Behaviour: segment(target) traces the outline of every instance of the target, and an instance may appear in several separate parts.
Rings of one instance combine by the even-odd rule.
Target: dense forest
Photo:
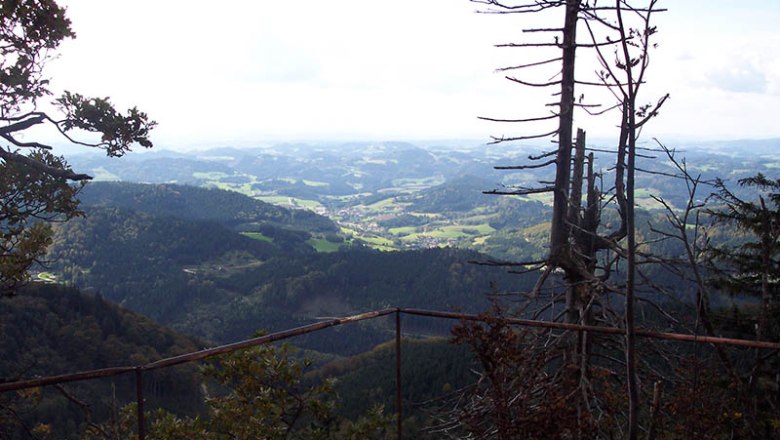
[[[306,322],[318,316],[328,316],[388,307],[422,307],[476,311],[487,306],[487,294],[517,285],[518,279],[499,269],[469,264],[488,258],[472,251],[440,249],[385,253],[359,246],[341,252],[317,253],[289,229],[285,234],[269,234],[270,241],[251,238],[213,223],[106,207],[86,209],[86,216],[57,226],[47,269],[59,279],[93,292],[181,331],[219,342],[241,339],[261,328],[278,330]],[[351,340],[351,352],[357,352],[369,346]],[[366,334],[369,343],[381,342],[383,336]]]
[[[135,365],[194,351],[203,347],[204,342],[175,332],[145,317],[128,311],[97,295],[86,295],[71,287],[36,284],[21,291],[14,297],[0,299],[0,382],[110,367]],[[123,405],[135,398],[135,387],[131,376],[125,375],[115,378],[86,381],[54,387],[36,388],[27,393],[4,393],[0,398],[0,437],[4,439],[29,438],[24,427],[51,426],[51,434],[62,439],[81,430],[88,419],[101,420],[110,416],[112,406]],[[150,405],[164,407],[178,413],[199,411],[200,381],[197,368],[189,366],[156,372],[148,376],[146,391]],[[88,412],[78,402],[88,402]]]

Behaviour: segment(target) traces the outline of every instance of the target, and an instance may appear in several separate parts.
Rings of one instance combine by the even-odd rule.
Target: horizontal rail
[[[394,308],[375,311],[340,318],[336,318],[307,325],[250,339],[233,343],[161,360],[147,364],[142,367],[145,370],[150,370],[168,367],[176,365],[195,361],[222,354],[229,353],[241,349],[265,344],[288,338],[313,332],[336,326],[384,316],[397,312],[400,309]]]
[[[134,371],[137,368],[133,366],[127,366],[123,367],[116,367],[92,370],[69,374],[43,377],[12,382],[0,383],[0,392],[10,391],[71,382],[116,376]]]
[[[313,332],[340,325],[376,318],[394,313],[460,320],[480,321],[484,319],[479,315],[410,308],[389,308],[340,318],[336,318],[233,343],[168,358],[141,365],[107,368],[12,382],[0,383],[0,392],[17,390],[55,384],[115,376],[139,370],[154,370],[192,362],[250,347],[261,345]],[[774,350],[780,351],[780,343],[775,342],[738,339],[654,331],[637,328],[636,335],[642,337],[685,342],[702,343]],[[606,327],[514,318],[505,318],[506,322],[513,325],[617,335],[625,334],[625,329],[617,327]]]
[[[398,308],[392,308],[318,322],[287,330],[237,342],[168,358],[141,365],[107,368],[54,376],[3,383],[0,383],[0,392],[10,391],[76,381],[110,377],[139,370],[153,370],[196,361],[245,348],[266,344],[280,340],[313,332],[336,326],[384,316],[398,312]]]
[[[774,350],[780,350],[780,343],[765,341],[760,341],[686,334],[653,331],[644,329],[636,329],[635,334],[642,337],[677,341],[714,344]],[[596,333],[621,335],[626,333],[625,328],[613,327],[606,327],[568,323],[510,318],[503,318],[505,322],[515,325],[577,331],[583,331]],[[484,319],[478,315],[436,311],[421,309],[400,309],[401,313],[423,316],[474,321],[481,321]]]

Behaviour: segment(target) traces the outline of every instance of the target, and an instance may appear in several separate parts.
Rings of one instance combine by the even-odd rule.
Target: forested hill
[[[314,252],[302,239],[274,243],[252,239],[232,231],[216,223],[157,216],[124,209],[106,208],[87,208],[85,216],[56,226],[54,238],[47,257],[47,270],[53,271],[58,278],[84,288],[95,287],[107,298],[157,319],[170,313],[178,313],[179,308],[175,299],[180,294],[197,299],[199,291],[188,283],[190,276],[185,270],[202,265],[227,266],[231,255],[240,255],[241,260],[261,261],[279,253]],[[155,298],[149,303],[154,313],[142,310],[151,296]]]
[[[293,229],[314,232],[334,232],[338,230],[335,224],[328,218],[306,210],[292,210],[260,201],[239,193],[220,189],[168,184],[143,184],[112,182],[95,182],[85,187],[78,196],[83,206],[106,206],[123,208],[146,212],[158,216],[168,216],[192,220],[205,220],[217,222],[231,228],[248,230],[264,224]]]
[[[202,343],[193,338],[179,334],[137,314],[122,309],[98,296],[85,295],[73,288],[52,285],[32,284],[13,297],[0,297],[0,382],[108,367],[136,365],[201,349]],[[2,404],[14,403],[17,413],[11,419],[2,419],[9,414],[0,411],[0,421],[21,420],[29,426],[52,424],[51,438],[70,438],[85,418],[85,410],[52,387],[44,387],[23,393],[4,393]],[[196,411],[200,397],[200,381],[195,366],[182,367],[146,374],[146,399],[150,408],[160,405],[183,412]],[[114,395],[119,406],[135,398],[134,380],[130,374],[111,379],[86,381],[63,385],[70,396],[88,404],[93,418],[106,419]],[[0,423],[0,438],[32,438],[17,431],[18,423]]]
[[[210,222],[188,220],[117,208],[88,208],[85,216],[56,226],[48,270],[60,281],[72,283],[183,332],[221,342],[246,338],[259,329],[279,330],[310,322],[320,317],[348,314],[384,307],[417,307],[482,311],[489,305],[486,294],[494,288],[503,291],[521,289],[525,281],[520,277],[507,274],[504,269],[474,265],[468,261],[488,259],[472,250],[436,249],[403,252],[382,252],[358,247],[331,253],[317,253],[303,241],[291,238],[253,239]],[[355,339],[342,339],[339,347],[316,345],[320,349],[355,352],[386,339],[385,327],[357,334]]]
[[[6,381],[21,377],[61,374],[90,369],[139,364],[197,350],[202,347],[202,343],[193,338],[182,335],[158,324],[147,318],[121,308],[99,296],[86,295],[71,287],[35,283],[27,287],[14,297],[0,297],[0,320],[3,324],[0,333],[0,381]]]

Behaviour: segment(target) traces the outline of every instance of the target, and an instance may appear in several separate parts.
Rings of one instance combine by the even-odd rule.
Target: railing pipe
[[[395,344],[396,394],[397,429],[397,439],[402,440],[402,393],[401,370],[401,310],[397,308],[395,315]]]
[[[144,402],[144,396],[143,367],[135,367],[135,375],[137,410],[138,438],[140,440],[145,440],[145,425]]]
[[[774,350],[780,350],[780,343],[776,342],[750,340],[699,335],[663,332],[641,329],[636,329],[635,335],[648,338],[687,342],[702,343]],[[625,329],[617,327],[606,327],[568,323],[510,318],[504,318],[506,323],[515,325],[575,331],[584,331],[597,333],[621,335],[625,334]],[[408,308],[400,309],[402,313],[413,315],[434,317],[463,320],[480,321],[484,320],[478,315]]]
[[[371,319],[395,313],[397,313],[398,308],[375,311],[360,314],[346,317],[332,319],[315,323],[238,342],[164,359],[144,365],[144,369],[149,370],[158,369],[195,361],[222,354],[230,353],[237,350],[265,344],[292,337],[309,333],[331,327],[364,320]]]
[[[116,376],[134,371],[138,367],[132,366],[127,367],[117,367],[92,370],[75,373],[44,377],[4,383],[0,383],[0,392],[11,391],[71,382]]]
[[[0,383],[0,392],[32,388],[36,387],[85,380],[116,376],[121,374],[133,372],[140,367],[146,370],[158,369],[195,361],[218,355],[232,352],[239,349],[252,347],[324,329],[326,328],[388,315],[397,312],[397,308],[376,311],[345,317],[327,320],[263,336],[186,354],[163,359],[143,365],[125,366],[91,370],[76,373],[52,376],[4,383]]]
[[[75,373],[23,380],[12,382],[0,383],[0,392],[11,391],[70,382],[115,376],[135,371],[139,367],[145,370],[158,369],[195,361],[245,348],[264,344],[324,329],[330,327],[384,316],[394,313],[462,320],[478,321],[483,319],[478,315],[410,308],[393,308],[319,322],[280,332],[200,351],[164,359],[143,365],[116,367],[92,370]],[[760,341],[674,333],[637,329],[635,334],[641,337],[698,343],[704,343],[780,351],[780,342]],[[619,335],[624,334],[624,329],[613,327],[605,327],[556,322],[509,318],[505,322],[515,325]]]

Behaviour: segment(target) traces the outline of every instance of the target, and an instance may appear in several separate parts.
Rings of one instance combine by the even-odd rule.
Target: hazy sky
[[[549,98],[506,81],[494,68],[537,60],[541,57],[526,49],[496,49],[492,44],[540,38],[520,31],[530,23],[522,17],[475,14],[479,6],[466,0],[232,0],[64,0],[78,38],[65,43],[48,71],[55,90],[67,89],[95,96],[109,96],[122,107],[137,105],[161,124],[154,135],[158,145],[169,148],[259,144],[280,140],[487,139],[489,135],[521,135],[537,131],[537,127],[490,123],[477,120],[477,116],[516,118],[543,114]],[[645,99],[652,102],[664,91],[672,95],[661,115],[645,133],[667,139],[728,139],[780,137],[777,109],[780,97],[780,2],[773,0],[661,0],[669,11],[658,16],[660,48],[654,53]],[[596,136],[609,135],[614,118],[592,121],[581,118],[577,121]]]

